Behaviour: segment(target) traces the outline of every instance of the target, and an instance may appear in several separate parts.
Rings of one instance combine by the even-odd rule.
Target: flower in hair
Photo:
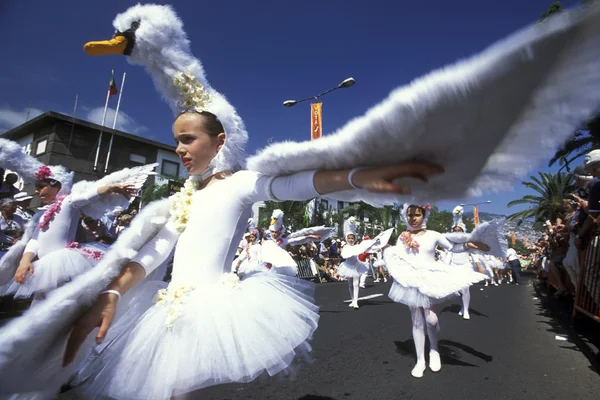
[[[52,171],[51,171],[49,167],[44,165],[39,168],[39,169],[35,174],[36,179],[39,180],[43,180],[48,179],[53,177]]]
[[[191,73],[187,73],[179,72],[172,77],[172,82],[181,97],[180,105],[184,109],[195,109],[199,111],[206,110],[207,104],[211,101],[211,97],[208,91],[201,83],[196,80],[195,76]]]

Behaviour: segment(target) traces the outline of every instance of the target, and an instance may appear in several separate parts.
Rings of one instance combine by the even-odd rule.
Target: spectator
[[[17,205],[17,211],[14,213],[24,219],[23,220],[27,221],[31,219],[35,213],[30,207],[32,197],[25,192],[21,192],[14,195],[14,199]]]
[[[8,173],[10,174],[6,174],[3,184],[0,188],[0,199],[5,198],[14,198],[15,195],[20,192],[19,189],[14,186],[17,182],[19,178],[17,174],[13,173]]]
[[[21,217],[15,214],[17,207],[13,199],[5,198],[0,200],[0,251],[5,251],[21,237],[23,233],[25,222]]]
[[[507,256],[505,262],[508,262],[511,269],[514,281],[517,286],[520,282],[520,269],[521,267],[519,259],[515,249],[511,247],[507,252]]]

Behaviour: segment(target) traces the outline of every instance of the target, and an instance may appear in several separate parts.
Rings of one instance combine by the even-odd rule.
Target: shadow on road
[[[461,309],[461,306],[457,304],[453,304],[444,308],[443,308],[441,312],[444,313],[446,312],[458,314],[458,313]],[[469,311],[471,315],[481,316],[482,317],[489,318],[489,316],[469,307]]]
[[[443,364],[471,367],[479,367],[476,365],[462,360],[464,353],[471,355],[484,361],[487,363],[492,362],[493,358],[494,357],[478,351],[469,346],[450,340],[440,340],[438,343],[438,347],[441,358]],[[405,341],[396,341],[394,342],[397,348],[397,352],[404,356],[412,356],[416,359],[416,354],[412,338]],[[429,341],[427,341],[425,350],[426,358],[429,353]]]

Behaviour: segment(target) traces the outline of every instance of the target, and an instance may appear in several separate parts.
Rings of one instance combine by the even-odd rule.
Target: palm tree
[[[549,162],[549,166],[553,165],[558,161],[563,166],[561,169],[565,167],[569,173],[570,171],[570,163],[576,159],[584,155],[593,149],[600,148],[600,114],[598,114],[574,133],[573,137],[560,148]]]
[[[557,209],[561,206],[566,198],[570,198],[576,187],[573,182],[570,174],[560,172],[554,175],[547,173],[539,172],[539,177],[534,176],[530,176],[530,181],[522,181],[523,185],[537,192],[537,194],[529,194],[520,199],[509,202],[508,207],[520,204],[532,204],[530,208],[510,215],[507,219],[510,221],[518,221],[519,226],[526,219],[533,218],[537,222],[548,219],[554,219],[557,213]]]

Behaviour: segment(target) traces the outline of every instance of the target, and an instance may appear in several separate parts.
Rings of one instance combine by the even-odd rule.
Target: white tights
[[[461,291],[462,297],[462,308],[461,312],[464,314],[465,313],[469,314],[470,298],[471,298],[470,293],[470,288],[467,287]]]
[[[357,300],[359,296],[359,288],[360,278],[349,278],[348,280],[350,296],[351,296],[352,302],[351,304],[357,304]]]
[[[416,350],[417,358],[417,364],[425,364],[425,330],[427,330],[427,334],[429,337],[431,353],[438,354],[438,336],[440,329],[438,317],[433,309],[426,309],[419,307],[410,307],[412,322],[412,332]]]

